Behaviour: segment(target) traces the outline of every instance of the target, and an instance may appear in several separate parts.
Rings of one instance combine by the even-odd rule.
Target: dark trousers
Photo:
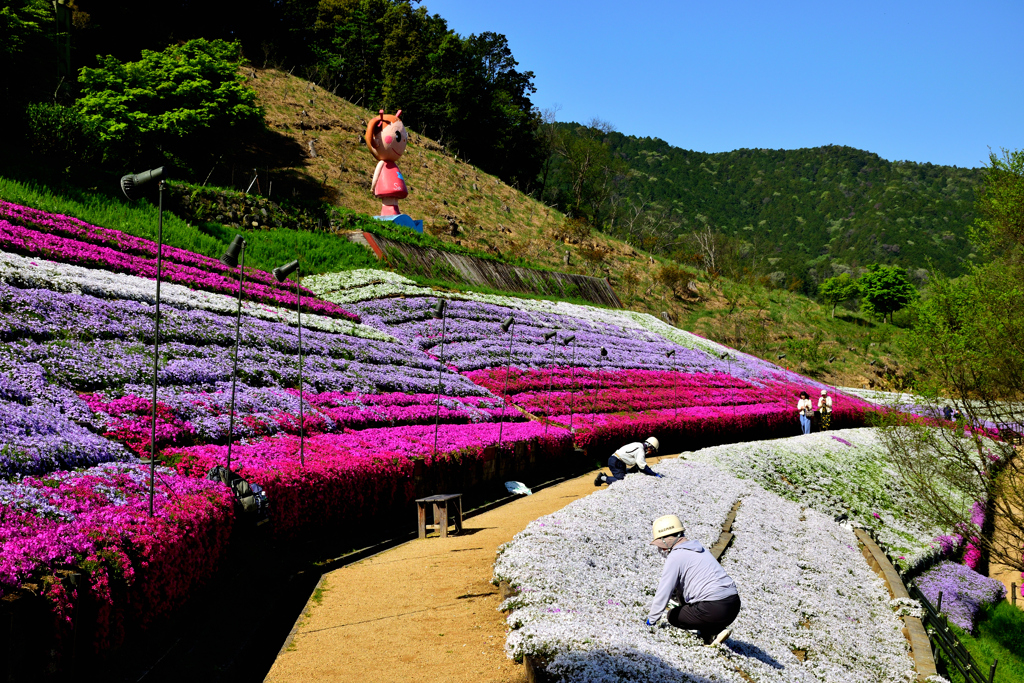
[[[670,611],[668,615],[668,620],[671,625],[690,630],[698,630],[705,643],[711,642],[715,636],[730,625],[735,619],[741,609],[741,601],[737,594],[721,600],[700,602],[682,605]]]
[[[611,476],[605,476],[605,480],[609,484],[615,481],[623,480],[627,473],[635,473],[640,471],[637,466],[628,467],[620,460],[614,456],[610,456],[608,462],[608,466],[611,471]]]

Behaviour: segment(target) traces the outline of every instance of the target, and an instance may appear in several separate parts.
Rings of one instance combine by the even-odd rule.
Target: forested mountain
[[[544,191],[545,199],[571,213],[597,223],[611,233],[641,245],[671,253],[678,250],[700,252],[700,243],[691,238],[711,227],[718,239],[725,238],[719,248],[764,274],[774,274],[775,283],[799,281],[809,293],[825,277],[873,263],[899,264],[912,272],[931,267],[951,275],[963,273],[976,257],[966,236],[974,218],[973,206],[980,170],[907,162],[890,162],[870,152],[839,146],[792,150],[746,149],[714,154],[678,149],[659,139],[624,135],[596,125],[560,124],[552,125],[550,168]]]

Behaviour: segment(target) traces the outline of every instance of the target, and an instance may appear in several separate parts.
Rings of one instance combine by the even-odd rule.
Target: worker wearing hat
[[[600,486],[605,483],[610,484],[624,479],[627,473],[640,472],[647,475],[660,478],[664,476],[653,471],[646,462],[646,457],[655,454],[658,450],[660,445],[658,439],[652,436],[642,442],[634,442],[626,445],[617,450],[609,457],[608,466],[611,471],[611,476],[599,472],[593,485]]]
[[[653,522],[653,543],[666,559],[650,613],[646,622],[648,626],[656,626],[665,614],[670,599],[675,593],[682,604],[667,611],[667,622],[673,626],[689,630],[697,630],[706,645],[717,645],[726,640],[733,632],[729,627],[738,615],[741,605],[736,585],[710,553],[698,541],[687,539],[682,524],[676,515],[666,515]]]

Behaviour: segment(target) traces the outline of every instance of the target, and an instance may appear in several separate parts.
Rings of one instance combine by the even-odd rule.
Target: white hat
[[[821,391],[821,395],[827,395],[827,391],[828,390],[824,389]]]
[[[651,446],[655,452],[659,450],[660,444],[657,438],[653,436],[646,439],[644,443]]]
[[[680,520],[677,515],[667,515],[661,517],[654,521],[652,528],[653,538],[656,541],[667,536],[684,535],[684,530]]]

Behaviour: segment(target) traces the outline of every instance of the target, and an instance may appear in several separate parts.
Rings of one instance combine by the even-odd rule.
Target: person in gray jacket
[[[726,640],[733,632],[729,627],[738,615],[741,605],[736,584],[711,555],[698,541],[686,539],[683,527],[677,515],[666,515],[653,522],[654,544],[666,559],[654,600],[646,622],[647,626],[656,626],[667,612],[667,623],[682,629],[697,630],[706,645],[717,645]],[[668,610],[668,604],[673,595],[677,596],[680,605]]]
[[[611,471],[611,477],[599,472],[594,482],[595,487],[606,483],[610,484],[624,479],[627,473],[640,472],[646,475],[662,478],[662,475],[653,471],[646,462],[646,458],[656,453],[660,445],[656,437],[650,437],[642,443],[636,442],[625,445],[616,451],[609,457],[608,466]]]

